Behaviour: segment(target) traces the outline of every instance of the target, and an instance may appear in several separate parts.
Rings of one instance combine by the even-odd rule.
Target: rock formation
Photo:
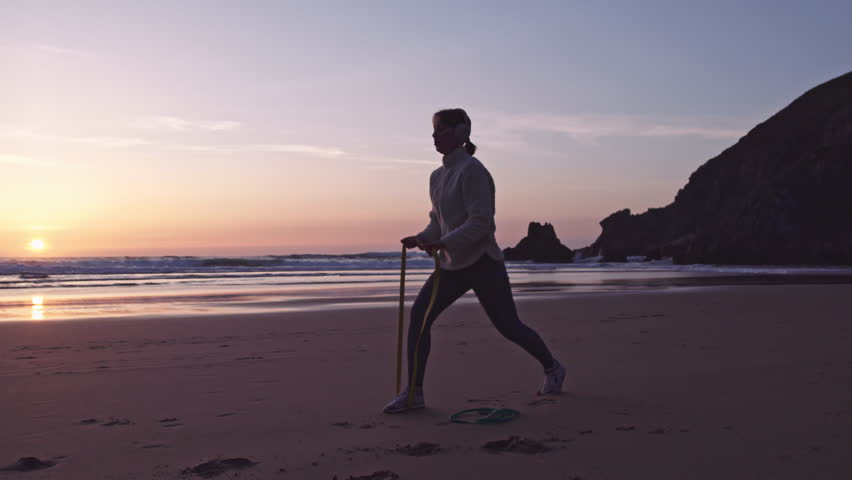
[[[503,250],[506,260],[531,260],[544,263],[569,263],[573,261],[573,250],[561,244],[552,225],[548,223],[542,225],[537,222],[531,222],[528,227],[528,234],[514,248],[510,247]]]
[[[624,261],[628,255],[644,255],[650,258],[672,256],[675,263],[752,264],[852,264],[852,76],[851,72],[813,88],[751,131],[735,144],[697,169],[669,205],[634,215],[628,210],[617,211],[601,221],[602,233],[593,244],[582,250],[585,255],[602,255],[606,261]]]

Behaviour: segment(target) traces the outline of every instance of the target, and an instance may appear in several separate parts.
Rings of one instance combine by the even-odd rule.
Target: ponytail
[[[466,150],[469,155],[474,155],[477,149],[477,147],[469,138],[465,141],[464,146]]]

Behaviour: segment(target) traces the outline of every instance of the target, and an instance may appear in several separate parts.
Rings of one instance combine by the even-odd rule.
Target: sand
[[[433,347],[425,389],[428,409],[409,415],[384,416],[380,409],[394,394],[396,307],[311,312],[172,318],[118,319],[0,323],[0,469],[0,478],[36,479],[345,478],[611,479],[852,478],[852,285],[791,285],[685,289],[669,292],[591,295],[519,302],[522,319],[539,331],[569,371],[565,394],[548,398],[534,395],[543,377],[539,367],[524,351],[500,337],[476,304],[455,305],[443,315],[433,332]],[[473,407],[506,407],[520,410],[521,418],[501,425],[462,425],[447,422],[450,413]]]

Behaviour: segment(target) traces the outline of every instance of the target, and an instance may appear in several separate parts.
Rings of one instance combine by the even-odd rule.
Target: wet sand
[[[569,372],[564,395],[536,397],[542,376],[539,366],[519,348],[500,337],[476,304],[453,305],[436,324],[426,386],[426,411],[389,417],[380,409],[393,396],[397,323],[395,306],[341,310],[139,319],[132,318],[0,323],[0,471],[0,477],[36,479],[233,478],[518,478],[592,479],[845,478],[852,476],[852,314],[850,285],[751,285],[581,296],[518,302],[522,319],[539,331]],[[503,425],[462,425],[447,422],[450,413],[473,407],[508,407],[520,410],[521,418]]]

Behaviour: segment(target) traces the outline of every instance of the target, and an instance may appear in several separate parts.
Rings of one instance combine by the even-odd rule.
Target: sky
[[[430,172],[442,163],[432,144],[431,114],[442,108],[465,107],[473,122],[471,138],[497,186],[496,235],[501,247],[515,246],[531,221],[553,223],[562,242],[573,249],[590,244],[600,232],[599,220],[624,207],[636,213],[669,204],[690,173],[807,90],[852,69],[852,2],[596,2],[567,0],[558,2],[246,2],[180,1],[0,2],[0,256],[243,255],[396,251],[401,237],[417,233],[428,223]],[[42,240],[44,250],[32,249],[32,240]]]

